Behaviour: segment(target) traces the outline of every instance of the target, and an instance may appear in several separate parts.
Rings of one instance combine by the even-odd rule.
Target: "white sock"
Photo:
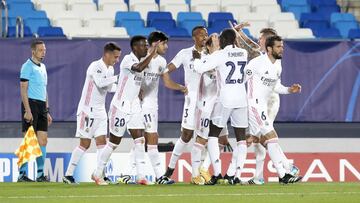
[[[185,149],[186,145],[187,147],[187,143],[185,143],[181,138],[179,138],[176,143],[173,150],[170,160],[169,164],[169,168],[174,169],[178,160],[182,154]]]
[[[205,157],[202,164],[201,169],[204,170],[208,171],[211,164],[210,156],[208,150],[207,151],[206,149],[205,154],[206,152]],[[219,143],[219,147],[220,153],[224,150],[225,146],[226,145],[220,144]]]
[[[254,146],[254,150],[256,158],[256,169],[254,178],[258,180],[260,179],[264,179],[263,173],[264,167],[264,163],[266,155],[266,149],[259,143],[254,143],[253,146]]]
[[[208,140],[208,149],[212,165],[213,165],[214,173],[215,176],[218,176],[220,173],[221,175],[221,168],[220,155],[220,151],[218,145],[218,138],[216,137],[209,137]]]
[[[99,146],[95,146],[97,147],[97,152],[96,150],[97,156],[97,163],[98,165],[100,161],[100,157],[103,150],[106,145],[97,145]]]
[[[191,154],[192,172],[192,177],[197,177],[199,174],[199,169],[201,162],[201,154],[202,152],[205,148],[205,146],[199,143],[195,142],[192,148]]]
[[[237,177],[240,177],[241,173],[245,163],[247,155],[247,145],[245,140],[243,140],[238,142],[237,143],[237,152],[238,154],[236,163],[236,167],[237,173],[238,171]]]
[[[73,151],[71,155],[71,160],[70,158],[69,164],[67,170],[65,174],[67,176],[73,176],[73,174],[75,170],[78,163],[83,155],[86,151],[86,149],[80,146],[77,146]]]
[[[282,160],[282,156],[279,150],[280,147],[278,143],[277,144],[277,139],[270,139],[272,140],[268,140],[267,147],[269,155],[272,161],[274,166],[277,171],[280,178],[284,177],[286,172],[281,162]]]
[[[158,149],[158,145],[147,145],[147,150],[148,156],[152,165],[156,178],[160,178],[164,173],[164,172],[161,167],[159,153]]]
[[[239,154],[238,153],[238,149],[237,151],[238,146],[237,143],[234,149],[233,149],[231,161],[228,168],[227,173],[228,176],[234,176],[236,172],[236,170],[237,158]]]
[[[129,167],[127,171],[126,175],[136,175],[136,168],[135,153],[135,144],[131,149],[129,153]]]
[[[138,180],[141,179],[145,178],[145,173],[144,175],[145,169],[145,138],[143,137],[139,137],[134,140],[135,146],[135,159],[136,163],[137,175]]]
[[[282,159],[282,161],[281,161],[283,165],[284,169],[285,167],[286,173],[290,173],[292,167],[292,163],[289,161],[281,148],[282,147],[279,147],[279,151],[281,155]]]
[[[114,144],[110,142],[108,142],[105,147],[104,147],[100,156],[99,161],[97,165],[97,168],[94,174],[97,177],[101,177],[103,174],[104,169],[113,152],[117,147],[119,145]]]

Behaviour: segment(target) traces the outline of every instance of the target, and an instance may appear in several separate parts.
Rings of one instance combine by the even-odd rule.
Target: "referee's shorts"
[[[33,118],[33,119],[32,123],[24,120],[25,109],[23,103],[21,104],[22,120],[22,132],[26,132],[31,125],[33,125],[35,132],[39,131],[43,131],[47,132],[48,130],[47,111],[46,106],[46,102],[40,100],[30,99],[29,97],[29,104]]]

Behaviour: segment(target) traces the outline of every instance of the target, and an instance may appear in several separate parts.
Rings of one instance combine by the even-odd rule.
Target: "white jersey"
[[[193,45],[192,47],[184,49],[183,49],[175,56],[171,62],[171,63],[175,65],[176,68],[178,68],[182,65],[183,65],[184,71],[184,75],[185,85],[189,91],[189,95],[196,95],[198,91],[199,82],[200,78],[200,74],[195,71],[194,68],[194,64],[193,55],[192,53],[195,48]],[[206,55],[202,51],[201,55],[202,57]]]
[[[282,69],[281,62],[277,60],[275,63],[272,63],[268,56],[269,55],[262,55],[257,57],[250,61],[246,68],[246,73],[248,80],[248,96],[249,102],[260,102],[267,106],[267,103],[272,93],[275,92],[281,94],[288,94],[288,88],[282,85],[280,77]]]
[[[111,90],[112,86],[117,80],[117,76],[114,76],[114,70],[112,66],[107,67],[102,59],[92,62],[87,69],[85,82],[84,84],[80,101],[78,105],[77,114],[78,115],[83,112],[92,117],[96,118],[100,118],[107,117],[105,106],[105,101],[107,92]]]
[[[122,61],[120,65],[120,75],[118,85],[113,98],[110,104],[115,106],[122,111],[128,113],[136,113],[141,111],[139,96],[139,93],[142,81],[143,73],[141,72],[136,72],[131,69],[134,64],[138,64],[140,62],[138,58],[132,52],[125,56]]]
[[[221,102],[224,107],[229,108],[238,108],[247,107],[247,102],[244,76],[244,72],[243,72],[247,62],[247,51],[243,49],[237,47],[233,47],[233,45],[228,45],[223,49],[217,51],[212,54],[204,61],[200,60],[195,60],[195,70],[201,73],[214,69],[216,70],[217,74],[218,95],[219,102]]]
[[[142,108],[145,108],[158,109],[158,93],[159,81],[160,77],[164,72],[166,68],[166,62],[165,58],[159,55],[158,55],[149,62],[148,68],[144,70],[143,75],[144,75],[142,84],[141,88],[143,91],[143,95]]]

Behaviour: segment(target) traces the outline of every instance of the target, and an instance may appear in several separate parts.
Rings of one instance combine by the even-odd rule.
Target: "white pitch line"
[[[304,196],[311,195],[360,195],[360,192],[318,192],[302,193],[298,193],[291,192],[287,193],[242,193],[224,194],[222,193],[198,194],[151,194],[153,195],[147,194],[130,194],[108,195],[70,195],[64,196],[66,195],[52,196],[10,196],[8,197],[0,196],[0,199],[37,199],[60,198],[107,198],[130,197],[192,197],[196,196],[200,197],[207,196],[275,196],[298,195],[306,195]]]

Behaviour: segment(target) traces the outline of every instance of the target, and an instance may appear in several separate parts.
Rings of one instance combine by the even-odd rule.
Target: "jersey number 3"
[[[231,68],[231,69],[227,77],[226,78],[226,84],[234,84],[239,83],[239,84],[243,83],[244,75],[244,70],[246,63],[245,61],[239,61],[237,62],[237,66],[231,61],[229,61],[225,63],[226,66],[230,66]],[[232,78],[233,75],[235,71],[240,65],[240,70],[241,78]]]

